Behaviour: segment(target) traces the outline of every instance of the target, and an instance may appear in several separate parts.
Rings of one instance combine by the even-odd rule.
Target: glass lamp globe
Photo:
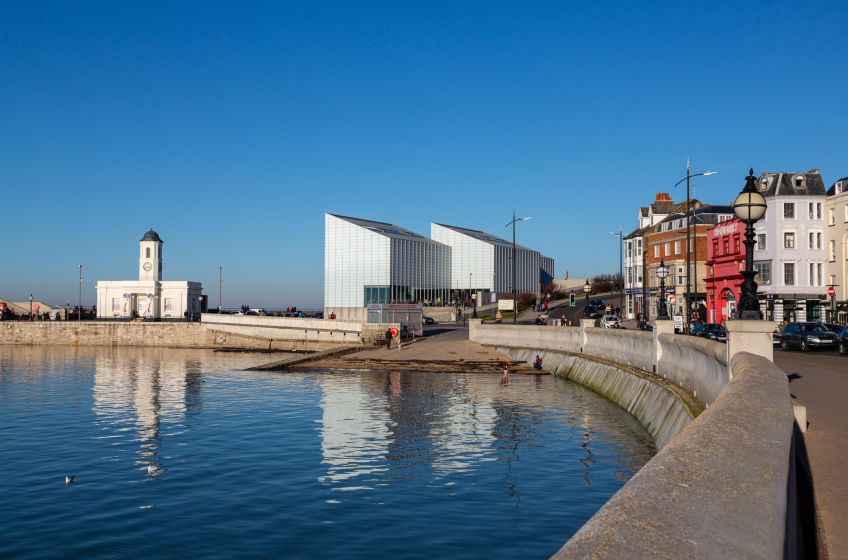
[[[587,280],[586,284],[583,287],[583,291],[588,294],[589,293],[591,292],[591,286]]]
[[[669,273],[669,269],[663,264],[662,264],[657,268],[656,273],[658,278],[664,279],[668,277]]]
[[[734,202],[733,207],[735,215],[743,222],[755,222],[761,219],[765,213],[767,206],[764,197],[757,192],[745,192],[743,191]]]

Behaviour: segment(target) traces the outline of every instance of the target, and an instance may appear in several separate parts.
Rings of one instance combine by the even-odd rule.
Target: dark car
[[[839,354],[844,356],[848,355],[848,329],[843,329],[839,336],[838,343],[839,350]]]
[[[844,327],[843,325],[827,323],[823,323],[825,327],[826,327],[838,335],[841,335],[842,331],[843,331]]]
[[[601,298],[593,298],[595,299],[591,300],[590,305],[591,305],[597,308],[604,308],[605,306],[605,300]]]
[[[324,319],[324,313],[322,312],[317,312],[311,316],[311,318],[318,319]]]
[[[653,326],[650,324],[643,324],[639,329],[643,331],[653,331]]]
[[[590,304],[583,308],[583,317],[588,318],[596,318],[600,315],[597,307]]]
[[[709,323],[704,325],[706,327],[704,330],[704,338],[720,342],[727,342],[727,333],[725,328],[721,324]]]
[[[824,324],[811,322],[799,323],[794,322],[787,324],[782,333],[781,348],[785,351],[797,347],[805,352],[817,348],[834,348],[838,346],[839,342],[839,337],[832,331],[827,328]]]
[[[432,317],[424,316],[423,317],[423,324],[427,325],[428,324],[435,324],[435,322],[433,318]]]
[[[693,324],[690,334],[697,337],[709,338],[708,332],[714,331],[716,332],[720,331],[724,332],[724,329],[722,325],[717,323],[703,323],[694,325]]]

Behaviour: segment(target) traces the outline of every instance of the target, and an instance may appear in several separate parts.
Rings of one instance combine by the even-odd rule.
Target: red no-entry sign
[[[828,296],[833,297],[834,297],[835,293],[834,287],[833,286],[829,286],[827,292]]]

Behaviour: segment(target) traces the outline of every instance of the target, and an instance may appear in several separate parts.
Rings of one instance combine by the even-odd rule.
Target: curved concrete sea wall
[[[657,368],[658,375],[668,378],[694,395],[697,400],[706,406],[714,403],[729,381],[729,373],[726,356],[727,348],[725,344],[696,337],[667,334],[659,334],[658,336],[662,349]]]
[[[647,371],[651,371],[654,365],[653,342],[653,333],[644,331],[607,329],[588,326],[585,330],[586,341],[583,349],[583,353]]]
[[[786,374],[765,358],[741,351],[732,360],[734,376],[712,405],[667,445],[592,517],[553,558],[557,559],[602,558],[772,558],[794,557],[793,511],[789,505],[791,464],[793,460],[793,412]]]
[[[551,351],[498,347],[498,351],[516,359],[532,363],[539,354],[545,370],[588,387],[613,401],[626,410],[648,431],[659,449],[663,448],[681,431],[690,424],[695,416],[701,410],[692,410],[680,397],[657,381],[615,365],[575,355]]]

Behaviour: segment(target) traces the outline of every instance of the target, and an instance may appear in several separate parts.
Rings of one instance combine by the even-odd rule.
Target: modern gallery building
[[[454,290],[476,293],[478,306],[492,302],[492,295],[512,293],[512,243],[483,232],[438,224],[431,224],[431,239],[392,224],[325,213],[325,315],[334,312],[339,319],[364,320],[366,306],[370,304],[408,303],[414,301],[449,301]],[[554,274],[554,261],[526,247],[516,246],[516,265],[517,290],[540,293],[540,282],[552,279]]]

